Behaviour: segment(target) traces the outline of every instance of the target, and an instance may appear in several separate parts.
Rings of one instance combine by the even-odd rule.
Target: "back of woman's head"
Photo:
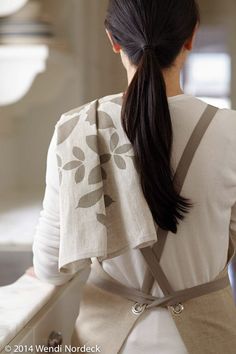
[[[125,131],[133,146],[144,195],[149,206],[155,221],[161,227],[176,233],[179,220],[183,219],[190,206],[188,201],[176,192],[173,182],[173,173],[171,165],[171,158],[173,138],[172,126],[164,78],[162,70],[171,68],[186,42],[190,39],[199,20],[199,11],[195,0],[110,0],[105,24],[113,39],[127,55],[131,63],[137,67],[134,77],[125,95],[122,111],[122,123]]]

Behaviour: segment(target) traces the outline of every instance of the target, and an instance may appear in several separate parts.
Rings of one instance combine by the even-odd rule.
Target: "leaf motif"
[[[120,156],[118,155],[114,155],[114,159],[116,164],[119,169],[126,169],[126,163],[124,159]]]
[[[116,131],[111,137],[110,144],[110,148],[112,152],[114,151],[117,146],[119,142],[119,136]]]
[[[85,166],[83,165],[81,166],[77,169],[77,170],[75,174],[75,180],[76,184],[77,184],[83,181],[83,180],[85,176]]]
[[[66,170],[72,170],[80,166],[82,163],[83,162],[75,160],[73,161],[72,161],[68,163],[65,165],[64,165],[63,169]]]
[[[60,186],[62,182],[62,172],[63,171],[59,170],[59,182]]]
[[[97,166],[91,170],[90,175],[89,173],[88,181],[90,185],[92,184],[96,184],[102,181],[101,168],[101,166],[99,165]]]
[[[89,193],[80,198],[79,203],[77,207],[86,208],[92,207],[94,205],[102,198],[103,194],[103,187],[99,189]]]
[[[104,168],[102,166],[101,169],[102,179],[105,180],[107,179],[107,174]]]
[[[111,158],[112,155],[110,154],[104,154],[100,156],[100,163],[103,164],[107,163]]]
[[[123,102],[123,97],[121,96],[119,97],[117,97],[111,100],[110,102],[114,103],[118,105],[122,106]]]
[[[74,147],[73,150],[73,155],[78,159],[81,161],[84,161],[85,159],[85,155],[81,148],[77,147]]]
[[[106,226],[106,215],[102,214],[98,214],[97,212],[97,218],[98,222],[99,222],[105,226]]]
[[[57,153],[56,157],[57,155],[57,161],[58,167],[62,167],[62,159],[61,158]]]
[[[116,128],[111,117],[106,112],[102,111],[98,111],[98,129],[105,129],[112,128]]]
[[[97,101],[93,103],[92,103],[87,113],[86,123],[87,122],[89,122],[91,126],[96,124],[97,112]]]
[[[105,195],[104,197],[105,207],[108,208],[113,202],[114,204],[114,200],[108,195]]]
[[[97,136],[95,135],[89,135],[91,136],[87,136],[86,139],[87,144],[90,148],[92,150],[97,153],[98,153],[97,140]]]
[[[125,144],[121,146],[116,149],[115,152],[117,154],[123,154],[129,152],[132,147],[132,145],[130,144]]]
[[[58,145],[64,142],[71,134],[75,128],[80,118],[81,117],[77,116],[69,120],[62,124],[63,125],[58,126],[58,130],[57,134],[58,138],[57,139],[57,143]]]

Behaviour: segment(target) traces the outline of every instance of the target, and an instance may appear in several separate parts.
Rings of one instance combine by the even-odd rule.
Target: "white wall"
[[[225,45],[227,49],[231,56],[232,62],[231,88],[231,96],[232,108],[236,110],[236,40],[235,42],[236,24],[235,18],[236,10],[236,0],[217,0],[213,1],[209,0],[197,0],[199,1],[202,17],[202,25],[220,26],[224,27],[227,33],[227,39]]]
[[[54,23],[59,38],[64,40],[68,46],[68,53],[61,54],[52,49],[46,72],[38,76],[28,94],[18,103],[1,109],[0,120],[0,161],[1,165],[0,180],[0,194],[8,189],[20,188],[39,189],[43,191],[44,187],[46,156],[49,142],[53,132],[54,125],[62,113],[93,99],[98,97],[125,90],[125,76],[119,58],[112,52],[104,31],[103,23],[107,4],[106,0],[95,1],[91,0],[41,0],[44,11],[50,15]]]
[[[8,134],[2,134],[4,133],[0,134],[0,194],[7,189],[13,189],[16,183],[17,176],[18,174],[17,157],[18,153],[16,153],[17,149],[16,137],[12,136]],[[3,120],[1,116],[0,120],[0,124],[4,125],[3,124]]]

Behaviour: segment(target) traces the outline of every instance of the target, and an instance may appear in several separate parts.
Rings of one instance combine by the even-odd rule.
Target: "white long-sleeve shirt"
[[[190,199],[194,205],[190,212],[180,224],[176,235],[169,233],[161,261],[161,265],[170,283],[175,291],[213,280],[224,267],[227,259],[229,236],[229,227],[236,232],[236,111],[224,109],[219,111],[207,131],[197,151],[183,186],[182,195]],[[39,278],[57,285],[64,283],[70,279],[72,275],[58,273],[58,258],[60,239],[59,195],[59,183],[56,156],[54,152],[56,143],[54,134],[48,152],[46,182],[46,188],[42,211],[35,236],[33,247],[35,272]],[[121,351],[122,354],[185,354],[187,351],[168,310],[161,308],[154,308],[145,313],[137,323],[128,337]],[[185,94],[169,98],[169,102],[174,134],[172,165],[175,170],[190,136],[201,115],[206,107],[206,103],[194,97]],[[146,268],[146,264],[139,250],[132,249],[122,255],[103,262],[104,269],[113,277],[125,285],[139,289],[141,288]],[[152,290],[152,295],[163,296],[160,289],[156,283]],[[83,271],[88,273],[89,269]]]

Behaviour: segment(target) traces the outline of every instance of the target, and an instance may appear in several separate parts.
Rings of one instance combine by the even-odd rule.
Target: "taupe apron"
[[[213,281],[179,291],[174,291],[160,265],[160,261],[167,237],[168,232],[158,227],[157,231],[158,241],[154,246],[140,249],[148,266],[141,291],[124,286],[109,276],[103,269],[98,260],[94,260],[89,281],[85,287],[83,299],[80,308],[80,314],[77,321],[73,341],[73,345],[100,345],[103,354],[112,354],[118,353],[137,320],[141,319],[144,312],[153,307],[158,306],[167,307],[174,320],[187,349],[190,354],[199,354],[208,353],[220,354],[224,353],[229,354],[236,352],[236,308],[234,303],[227,270],[228,265],[235,253],[236,235],[230,232],[228,260],[227,264],[220,274]],[[181,192],[190,165],[203,136],[214,117],[218,109],[212,106],[208,105],[192,134],[182,156],[175,175],[174,180],[177,191]],[[159,298],[149,294],[155,280],[163,291],[164,297]]]

